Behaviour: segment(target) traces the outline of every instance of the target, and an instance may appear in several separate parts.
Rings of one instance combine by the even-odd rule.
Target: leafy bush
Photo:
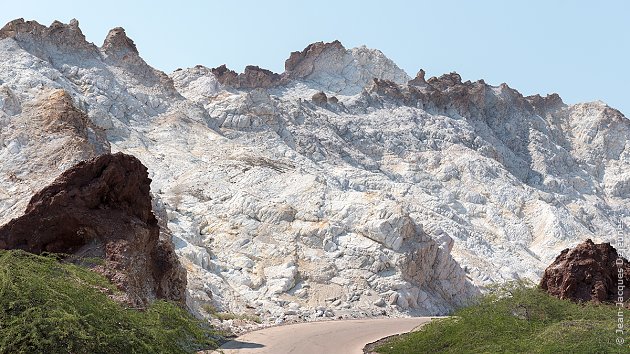
[[[106,278],[82,266],[59,262],[55,256],[39,256],[20,251],[0,251],[0,353],[185,353],[207,348],[215,348],[217,335],[211,329],[195,319],[175,304],[163,301],[157,301],[144,311],[129,309],[110,299],[106,294],[113,294],[118,291]]]
[[[612,305],[578,304],[553,297],[533,286],[520,282],[512,282],[493,288],[489,294],[480,298],[475,305],[457,310],[453,317],[434,321],[424,326],[418,331],[403,335],[376,348],[378,353],[459,353],[628,353],[628,348],[616,344],[617,309]]]

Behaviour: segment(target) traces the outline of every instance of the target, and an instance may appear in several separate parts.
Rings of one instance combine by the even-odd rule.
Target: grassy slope
[[[19,251],[0,251],[0,353],[187,353],[196,349],[214,347],[211,330],[192,318],[186,311],[171,303],[161,301],[155,302],[146,312],[128,309],[108,298],[105,294],[118,291],[103,277],[81,266],[60,263],[55,258],[38,256]]]
[[[615,332],[617,316],[616,307],[608,305],[581,305],[552,297],[536,288],[513,282],[495,290],[480,300],[478,304],[457,311],[455,317],[437,321],[423,327],[420,331],[407,334],[378,348],[377,353],[459,353],[616,353],[629,353],[628,344],[624,347],[617,345]]]

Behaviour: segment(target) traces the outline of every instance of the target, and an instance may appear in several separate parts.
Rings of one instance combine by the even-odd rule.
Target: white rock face
[[[542,271],[561,250],[585,239],[612,241],[619,214],[629,215],[630,171],[630,122],[619,112],[599,102],[567,106],[556,96],[524,96],[504,85],[493,87],[480,82],[462,82],[457,73],[408,83],[408,76],[379,51],[362,48],[347,50],[338,43],[317,43],[292,54],[280,79],[268,88],[237,89],[220,83],[209,68],[199,67],[177,71],[168,76],[147,66],[121,28],[112,30],[101,48],[85,42],[76,22],[46,26],[15,20],[0,32],[0,224],[20,215],[32,194],[77,161],[111,150],[135,155],[150,169],[153,190],[189,275],[189,305],[200,316],[207,315],[207,304],[225,311],[257,313],[265,323],[324,318],[412,314],[441,315],[466,302],[486,284],[517,278],[539,279]],[[328,100],[313,102],[312,96],[323,90]]]
[[[369,49],[365,47],[355,48],[349,50],[344,48],[339,41],[330,43],[319,42],[309,45],[303,52],[294,52],[286,63],[287,75],[293,79],[299,79],[307,82],[312,86],[331,92],[347,95],[359,93],[373,78],[377,78],[391,81],[404,85],[410,78],[404,71],[399,68],[379,50]]]

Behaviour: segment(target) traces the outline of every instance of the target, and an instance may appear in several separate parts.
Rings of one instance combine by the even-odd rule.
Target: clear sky
[[[521,1],[460,0],[412,1],[384,0],[331,1],[327,0],[303,1],[294,0],[260,1],[231,0],[227,1],[74,1],[66,0],[44,1],[14,0],[0,3],[0,21],[5,23],[15,18],[34,19],[48,26],[55,18],[66,23],[73,18],[77,18],[88,40],[100,45],[110,27],[122,26],[136,43],[141,54],[148,63],[166,72],[199,64],[212,67],[224,64],[238,72],[251,63],[281,73],[290,52],[302,49],[311,42],[339,40],[348,48],[363,45],[381,50],[412,76],[422,67],[430,77],[457,70],[465,81],[483,79],[494,86],[504,82],[526,94],[558,92],[567,103],[602,100],[630,116],[630,91],[626,87],[630,79],[630,1],[535,0]]]

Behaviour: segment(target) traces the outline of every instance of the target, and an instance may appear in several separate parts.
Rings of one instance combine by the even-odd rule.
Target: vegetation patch
[[[144,311],[127,308],[109,298],[106,294],[114,294],[119,291],[104,277],[83,266],[60,262],[55,255],[43,256],[13,250],[0,252],[0,353],[188,353],[203,349],[216,349],[217,333],[204,323],[195,319],[178,305],[164,301],[157,301]]]
[[[239,314],[228,312],[221,312],[217,310],[214,306],[207,304],[202,305],[202,309],[207,313],[212,316],[222,321],[231,320],[240,320],[258,323],[260,324],[262,322],[260,317],[258,315],[245,313]]]
[[[456,311],[453,317],[436,320],[422,327],[419,331],[406,334],[387,342],[377,348],[375,352],[388,354],[403,353],[576,353],[628,353],[627,341],[623,347],[616,343],[617,308],[612,305],[586,303],[579,304],[553,297],[532,285],[521,282],[511,282],[491,289],[490,293],[480,298],[476,304]]]

